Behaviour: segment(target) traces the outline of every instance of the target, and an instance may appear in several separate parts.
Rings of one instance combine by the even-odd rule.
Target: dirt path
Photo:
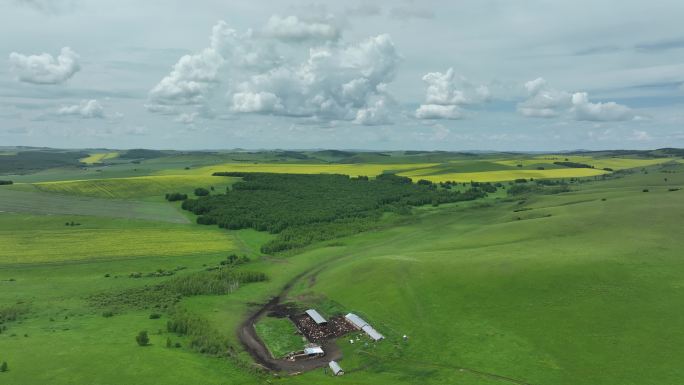
[[[326,354],[322,357],[296,361],[281,360],[272,358],[268,350],[255,331],[254,324],[264,315],[275,308],[286,295],[294,283],[306,275],[318,271],[322,269],[321,265],[314,267],[299,274],[287,282],[279,294],[271,299],[243,322],[238,329],[238,338],[245,348],[257,363],[270,370],[279,371],[283,371],[291,373],[306,371],[327,366],[329,361],[334,360],[338,360],[342,358],[342,354],[334,341],[327,341],[321,344]],[[326,264],[333,261],[329,260]]]

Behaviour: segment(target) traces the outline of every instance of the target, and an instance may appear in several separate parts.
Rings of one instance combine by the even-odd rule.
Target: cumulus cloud
[[[209,47],[196,54],[182,56],[173,67],[172,71],[159,82],[150,92],[149,97],[151,101],[152,111],[165,109],[158,106],[179,105],[190,105],[202,103],[213,86],[217,83],[219,70],[224,62],[224,58],[219,52],[220,47],[223,43],[221,39],[237,34],[234,30],[228,28],[225,23],[221,22],[213,27]]]
[[[74,74],[80,70],[80,66],[78,62],[79,57],[70,47],[64,47],[56,58],[47,53],[35,55],[24,55],[13,51],[9,56],[10,66],[11,70],[15,73],[19,81],[36,84],[60,84],[71,78]]]
[[[518,104],[517,110],[522,116],[537,118],[553,118],[565,115],[575,120],[582,121],[618,121],[635,119],[635,114],[629,107],[612,102],[600,103],[593,103],[589,101],[588,93],[584,92],[571,93],[551,88],[543,78],[539,78],[526,82],[524,86],[528,94],[528,99]]]
[[[250,113],[309,118],[317,123],[342,120],[364,125],[388,124],[391,99],[385,89],[386,84],[392,81],[400,58],[389,35],[374,36],[355,44],[313,41],[306,56],[300,58],[301,50],[293,49],[293,35],[286,39],[266,39],[250,32],[239,34],[224,22],[220,22],[213,28],[209,46],[196,54],[183,56],[174,66],[171,72],[150,91],[146,107],[149,111],[164,114],[188,113],[188,109],[207,109],[208,104],[216,102],[215,95],[225,95],[227,100],[220,103],[234,114]],[[328,34],[326,29],[315,27],[307,32],[317,31],[331,38],[338,35]],[[279,55],[279,49],[287,50],[290,55]],[[301,34],[298,38],[308,39]]]
[[[556,117],[568,109],[571,101],[571,96],[568,92],[555,90],[549,87],[545,79],[540,77],[533,80],[526,82],[524,86],[528,94],[528,99],[521,103],[519,103],[517,108],[519,113],[526,117],[547,118],[551,118]]]
[[[448,105],[426,104],[427,105],[422,105],[416,110],[415,114],[416,118],[421,119],[462,119],[466,117],[462,109],[456,105]]]
[[[388,99],[385,97],[379,97],[372,105],[359,109],[354,120],[355,123],[363,125],[383,125],[392,123],[390,116],[390,111],[388,107]]]
[[[393,79],[396,66],[400,59],[389,35],[379,35],[365,40],[358,44],[315,47],[310,49],[308,59],[300,63],[288,63],[265,72],[253,75],[238,85],[232,95],[232,110],[239,112],[250,112],[315,118],[319,120],[348,120],[363,124],[378,124],[387,120],[385,90],[385,85]]]
[[[272,15],[264,28],[264,35],[278,39],[295,41],[316,40],[337,40],[340,36],[340,31],[332,22],[331,17],[324,20],[303,20],[296,16],[289,16],[283,17],[279,15]]]
[[[90,100],[82,100],[79,104],[61,107],[57,112],[60,115],[69,115],[78,116],[84,118],[105,118],[104,108],[102,106],[97,100],[92,99]]]
[[[234,94],[233,93],[232,102],[233,106],[232,107],[233,111],[240,112],[274,112],[283,108],[279,97],[270,92],[239,92]]]
[[[578,92],[573,94],[572,99],[572,106],[571,110],[576,120],[585,121],[621,121],[634,119],[635,115],[629,107],[612,102],[602,103],[590,103],[587,92]]]
[[[465,117],[463,106],[483,103],[490,99],[490,92],[488,87],[484,85],[476,86],[472,84],[466,79],[455,75],[453,68],[449,68],[445,73],[437,72],[432,72],[424,75],[422,79],[427,85],[425,102],[416,110],[415,116],[420,119],[461,119]]]
[[[181,109],[188,106],[200,109],[206,109],[206,104],[214,91],[221,83],[222,70],[227,73],[229,69],[263,69],[271,67],[281,59],[266,46],[258,46],[251,41],[252,37],[251,30],[242,35],[227,25],[224,21],[220,21],[212,29],[208,47],[197,53],[182,56],[174,66],[169,74],[163,78],[149,92],[148,102],[145,106],[148,111],[163,114],[185,113]]]

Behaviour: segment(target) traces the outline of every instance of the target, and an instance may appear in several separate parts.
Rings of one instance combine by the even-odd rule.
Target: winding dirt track
[[[320,265],[299,274],[292,279],[286,284],[278,295],[274,297],[261,307],[241,324],[238,330],[238,337],[240,341],[256,362],[267,369],[275,371],[283,371],[291,373],[307,371],[313,369],[327,366],[329,361],[341,359],[342,355],[340,350],[336,345],[334,341],[329,341],[322,343],[322,347],[325,352],[325,356],[310,359],[295,361],[281,360],[272,358],[268,350],[255,331],[254,324],[263,316],[268,312],[276,307],[292,286],[296,282],[304,276],[315,271],[316,269],[316,273],[322,269]]]

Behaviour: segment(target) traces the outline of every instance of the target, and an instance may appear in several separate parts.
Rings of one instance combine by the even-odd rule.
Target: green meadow
[[[681,224],[684,219],[684,165],[679,158],[613,154],[488,154],[398,153],[378,154],[331,152],[282,153],[172,153],[129,162],[121,151],[94,163],[110,163],[97,172],[90,167],[47,169],[17,176],[10,173],[0,179],[17,179],[17,184],[0,187],[0,316],[9,314],[0,327],[0,362],[7,361],[9,370],[0,374],[0,384],[299,384],[322,383],[377,384],[533,384],[614,385],[679,384],[684,374],[684,304]],[[407,213],[386,212],[372,229],[271,255],[259,250],[276,235],[250,229],[228,230],[194,223],[196,217],[163,197],[166,192],[192,193],[194,188],[215,186],[215,195],[237,182],[210,176],[216,171],[330,173],[374,176],[383,171],[436,182],[504,181],[498,191],[478,200],[414,207]],[[326,314],[354,311],[387,337],[379,343],[349,343],[349,337],[339,338],[345,376],[333,377],[319,369],[293,376],[261,371],[238,340],[237,331],[243,321],[290,282],[293,286],[282,301],[320,309]],[[230,254],[247,257],[230,271],[265,273],[267,280],[241,284],[223,294],[200,291],[176,296],[172,307],[154,303],[155,288],[221,270]],[[276,357],[303,345],[288,320],[266,317],[258,321],[256,330]],[[207,343],[191,333],[170,332],[167,323],[185,316],[231,350],[229,355],[210,354]],[[536,192],[508,195],[518,178],[565,180],[569,190],[555,194]],[[150,345],[139,347],[134,338],[143,329],[150,335]],[[148,306],[119,301],[129,295],[150,302]],[[566,160],[595,168],[571,168],[553,163]]]

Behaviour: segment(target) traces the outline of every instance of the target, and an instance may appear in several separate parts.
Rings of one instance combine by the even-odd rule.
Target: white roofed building
[[[369,325],[365,325],[362,329],[372,340],[377,341],[384,339],[384,336],[378,332],[372,327]]]
[[[343,369],[340,366],[336,361],[330,361],[329,364],[329,366],[332,371],[333,375],[338,376],[343,375],[344,373]]]
[[[327,324],[327,320],[319,313],[316,310],[312,309],[308,309],[310,310],[306,310],[306,314],[313,319],[316,324],[320,325]]]
[[[353,325],[358,329],[361,330],[364,326],[368,325],[368,323],[358,316],[352,313],[347,313],[349,314],[345,315],[345,319]]]

